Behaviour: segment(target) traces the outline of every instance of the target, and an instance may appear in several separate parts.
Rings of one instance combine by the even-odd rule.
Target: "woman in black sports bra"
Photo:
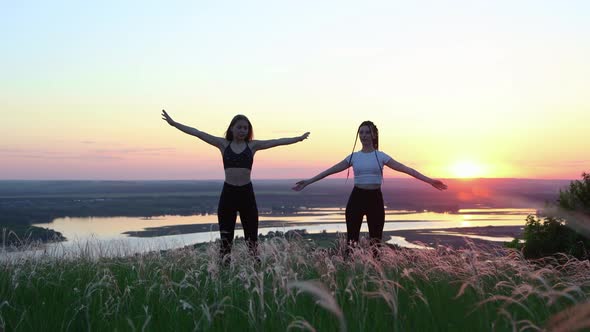
[[[225,173],[225,180],[218,205],[218,219],[221,241],[220,255],[224,259],[228,259],[233,240],[237,213],[239,213],[244,232],[245,239],[253,254],[256,254],[258,227],[258,211],[251,180],[251,172],[254,154],[258,151],[282,145],[287,145],[303,141],[309,136],[309,132],[297,137],[266,140],[252,140],[253,134],[253,128],[247,117],[243,115],[237,115],[231,120],[224,137],[216,137],[191,127],[175,122],[164,109],[161,116],[167,123],[183,132],[196,137],[218,148],[222,154]]]

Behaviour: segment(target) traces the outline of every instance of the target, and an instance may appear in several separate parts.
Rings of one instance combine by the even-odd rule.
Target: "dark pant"
[[[354,187],[347,204],[346,211],[347,240],[349,244],[354,244],[358,242],[363,216],[366,215],[370,239],[371,244],[375,244],[380,243],[382,238],[385,219],[384,203],[382,193],[380,189],[368,190]]]
[[[245,239],[251,251],[256,254],[257,237],[258,231],[258,211],[253,188],[251,183],[241,186],[236,186],[224,183],[218,206],[218,222],[221,240],[221,244],[220,253],[222,258],[230,253],[233,240],[237,214],[239,212],[241,224],[242,224]]]

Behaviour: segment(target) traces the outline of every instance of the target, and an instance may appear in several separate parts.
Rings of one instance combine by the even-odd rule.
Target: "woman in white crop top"
[[[396,161],[384,152],[378,150],[378,128],[370,121],[364,121],[358,129],[353,150],[359,137],[362,144],[362,149],[349,155],[339,163],[311,178],[297,182],[293,190],[299,191],[311,184],[328,176],[353,167],[355,185],[347,203],[346,212],[347,238],[349,246],[358,243],[363,216],[366,215],[371,244],[375,245],[381,242],[385,218],[384,204],[381,189],[381,185],[383,178],[383,167],[387,166],[394,170],[405,173],[429,184],[439,190],[444,190],[448,187],[439,180],[432,179]]]

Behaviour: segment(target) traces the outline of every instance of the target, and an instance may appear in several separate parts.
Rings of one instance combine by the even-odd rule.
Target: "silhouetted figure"
[[[378,150],[378,128],[370,121],[364,121],[358,128],[352,153],[339,163],[311,178],[297,182],[293,190],[300,191],[307,186],[328,176],[345,170],[352,166],[354,171],[354,186],[346,207],[347,242],[350,247],[358,243],[362,219],[366,214],[369,231],[370,242],[373,247],[373,254],[377,253],[375,246],[381,243],[385,219],[385,212],[381,186],[383,179],[383,167],[387,166],[394,170],[405,173],[429,184],[439,190],[444,190],[448,187],[439,180],[432,179],[422,174],[417,171],[398,162],[385,153]],[[362,147],[361,151],[354,152],[358,137],[361,141]]]
[[[237,215],[239,213],[244,232],[245,239],[253,255],[256,255],[258,228],[258,210],[251,180],[251,171],[255,153],[258,151],[282,145],[287,145],[302,141],[309,136],[309,132],[297,137],[266,140],[253,140],[253,128],[247,117],[243,115],[237,115],[231,120],[224,137],[217,137],[174,121],[164,109],[161,115],[167,123],[183,132],[196,137],[211,145],[217,147],[221,152],[225,174],[225,179],[218,206],[218,221],[221,240],[221,246],[220,253],[222,258],[228,262],[234,237],[234,233]]]

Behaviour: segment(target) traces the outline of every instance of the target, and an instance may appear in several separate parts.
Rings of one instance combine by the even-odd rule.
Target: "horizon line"
[[[167,179],[163,178],[159,179],[101,179],[79,178],[73,178],[71,179],[63,178],[57,179],[0,179],[0,182],[21,181],[19,182],[34,181],[38,182],[49,181],[70,181],[102,182],[133,181],[144,182],[157,181],[161,182],[166,181],[172,182],[177,181],[181,181],[185,182],[190,181],[225,181],[221,178],[201,179]],[[502,177],[475,177],[471,178],[437,177],[437,179],[448,180],[466,181],[481,180],[534,180],[557,181],[572,181],[577,179],[557,178],[534,178]],[[257,179],[253,179],[252,182],[257,181],[297,181],[302,179],[300,178],[259,178]],[[385,180],[417,180],[410,177],[386,177]],[[332,178],[330,179],[322,179],[325,180],[342,180],[345,178]]]

